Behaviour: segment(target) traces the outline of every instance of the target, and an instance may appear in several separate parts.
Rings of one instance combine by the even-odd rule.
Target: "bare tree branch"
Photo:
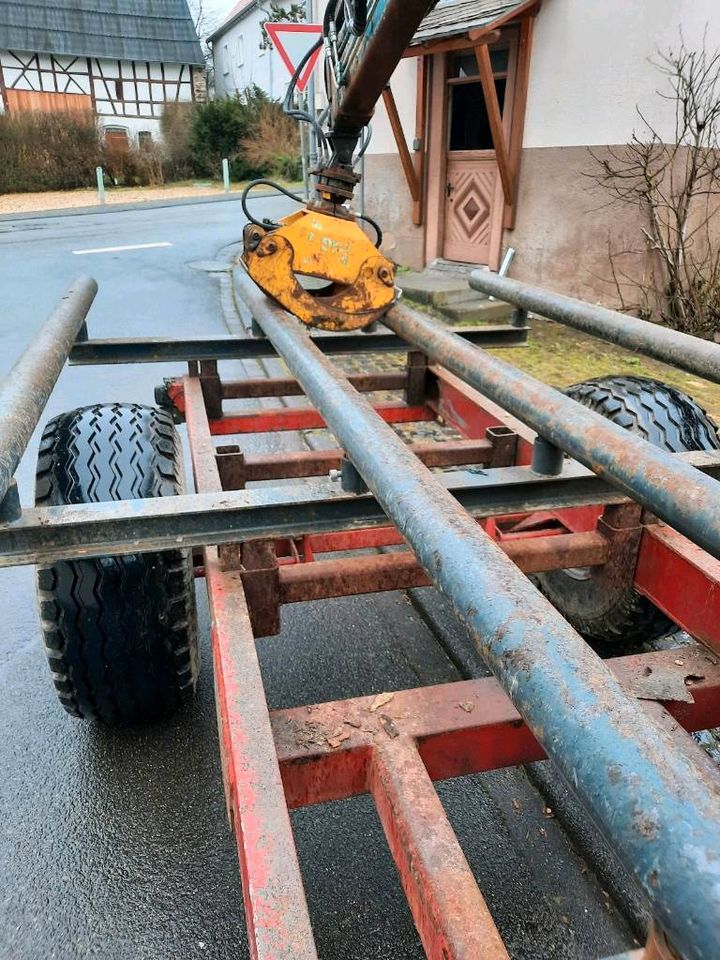
[[[625,289],[631,286],[640,299],[634,308],[645,314],[652,302],[658,305],[658,319],[682,331],[708,336],[720,328],[720,228],[712,229],[720,217],[720,50],[709,53],[705,39],[700,50],[688,50],[681,33],[679,49],[659,53],[653,63],[666,82],[656,95],[674,106],[674,143],[665,143],[656,128],[638,107],[640,132],[634,131],[629,143],[623,148],[608,148],[602,155],[596,150],[589,151],[596,167],[588,175],[612,202],[636,207],[642,216],[639,232],[655,265],[649,278],[630,277],[619,264],[622,258],[638,251],[616,250],[608,239],[611,282],[624,309],[628,301]]]

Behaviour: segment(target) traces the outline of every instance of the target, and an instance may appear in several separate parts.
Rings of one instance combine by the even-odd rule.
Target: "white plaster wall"
[[[390,84],[397,107],[406,141],[411,149],[415,133],[416,84],[417,76],[417,59],[408,57],[400,63],[393,75]],[[374,154],[396,153],[397,149],[394,137],[382,99],[378,104],[372,122],[373,137],[367,153]]]
[[[231,96],[251,85],[255,84],[266,92],[271,98],[278,99],[284,97],[290,78],[287,69],[274,48],[259,49],[263,34],[260,24],[267,16],[260,7],[256,7],[242,19],[217,38],[213,45],[213,55],[215,70],[215,86],[216,96]]]
[[[720,49],[720,2],[714,0],[591,0],[545,0],[536,22],[532,57],[524,141],[524,147],[548,147],[626,143],[635,128],[640,129],[636,105],[652,120],[665,140],[673,136],[673,109],[658,98],[655,92],[663,81],[648,61],[659,49],[678,48],[681,27],[688,48],[700,47],[706,27],[708,50]]]

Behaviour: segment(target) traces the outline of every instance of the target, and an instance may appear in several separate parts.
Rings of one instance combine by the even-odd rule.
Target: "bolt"
[[[268,241],[262,246],[258,248],[257,253],[258,257],[262,257],[274,254],[278,250],[277,243],[273,240]]]
[[[329,479],[333,482],[337,482],[341,480],[341,471],[337,469],[331,469],[328,474]]]

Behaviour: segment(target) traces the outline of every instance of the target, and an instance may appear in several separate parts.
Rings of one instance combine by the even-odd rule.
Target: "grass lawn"
[[[495,355],[547,383],[561,389],[588,378],[619,374],[633,375],[654,378],[670,384],[690,395],[720,423],[720,385],[716,385],[670,366],[631,352],[548,320],[533,319],[527,346],[491,350]]]

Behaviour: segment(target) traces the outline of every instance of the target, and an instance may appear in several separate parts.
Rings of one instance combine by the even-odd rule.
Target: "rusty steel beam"
[[[405,589],[431,585],[430,578],[411,552],[400,552],[387,554],[355,557],[286,565],[280,568],[280,602],[286,604],[326,598]],[[535,539],[507,541],[498,545],[524,573],[534,573],[557,569],[602,565],[608,558],[608,543],[599,533],[579,533],[550,535]]]
[[[213,655],[221,755],[227,807],[236,836],[251,957],[258,960],[314,960],[317,956],[287,807],[285,800],[255,643],[239,572],[222,570],[216,547],[205,547],[203,554],[211,617]],[[186,412],[194,477],[198,492],[215,493],[221,489],[201,386],[198,379],[185,380]]]
[[[348,495],[322,481],[309,480],[301,487],[294,485],[275,489],[263,487],[212,494],[182,495],[170,498],[33,508],[24,508],[20,519],[0,523],[0,567],[96,556],[100,557],[256,539],[296,538],[309,534],[326,534],[388,524],[387,515],[374,497]],[[541,477],[525,467],[511,467],[479,472],[453,471],[434,475],[435,482],[442,484],[472,516],[487,518],[625,502],[625,497],[578,464],[568,465],[560,477]],[[720,458],[717,453],[693,452],[673,455],[715,476],[720,475]]]
[[[222,385],[222,395],[224,399],[236,399],[299,396],[303,395],[303,390],[295,378],[247,378],[242,380],[224,381]],[[390,372],[373,374],[350,374],[348,379],[359,392],[370,392],[400,390],[405,387],[407,380],[407,372]]]
[[[238,451],[218,452],[218,458],[220,465],[225,460],[234,461],[232,468],[227,470],[228,477],[233,477],[233,485],[223,482],[224,489],[241,489],[246,482],[325,476],[333,469],[340,469],[344,455],[341,449],[304,451],[276,454],[246,455]],[[493,453],[492,441],[478,440],[452,440],[436,442],[419,442],[408,445],[425,465],[433,467],[446,467],[470,464],[485,465],[491,461]]]
[[[73,346],[82,328],[98,289],[95,280],[87,277],[80,277],[72,284],[39,330],[33,334],[31,342],[0,385],[0,504],[4,499],[23,454]]]
[[[415,745],[408,737],[386,738],[374,748],[368,772],[369,787],[428,960],[509,960],[509,956],[488,908]]]
[[[622,689],[601,660],[501,551],[303,333],[295,320],[271,304],[244,278],[239,284],[252,313],[328,425],[357,470],[469,630],[479,650],[557,766],[642,887],[656,916],[690,960],[704,960],[720,925],[720,837],[713,826],[720,818],[720,796],[683,751],[673,746]],[[608,435],[601,433],[612,425],[597,415],[586,424],[591,437],[585,436],[574,408],[592,413],[558,394],[571,407],[552,410],[559,423],[553,436],[552,417],[533,381],[503,364],[500,394],[518,391],[526,403],[535,404],[553,439],[564,430],[571,436],[568,443],[581,448],[605,435],[629,470],[651,474],[629,487],[658,487],[662,476],[675,485],[667,494],[693,533],[720,549],[720,506],[715,483],[620,428]],[[392,310],[390,324],[412,343],[439,362],[444,362],[444,330],[435,337],[418,335],[418,324],[395,319],[403,307]],[[687,507],[677,503],[678,487],[689,500]],[[470,374],[478,361],[466,365]]]
[[[635,588],[666,613],[676,624],[720,654],[720,619],[717,612],[720,607],[720,563],[677,532],[663,525],[654,525],[646,528],[641,540],[634,575]]]
[[[211,435],[223,436],[239,434],[302,430],[307,429],[322,429],[327,426],[324,420],[313,408],[281,408],[283,409],[256,411],[239,414],[227,414],[220,418],[210,420]],[[435,420],[435,415],[428,406],[409,406],[403,402],[398,401],[379,405],[375,408],[380,416],[388,423],[408,423]]]
[[[720,488],[717,483],[659,448],[518,369],[474,347],[469,347],[444,327],[425,315],[400,304],[387,313],[386,322],[391,329],[533,428],[544,439],[567,453],[624,492],[716,557],[720,557]]]
[[[495,678],[488,677],[321,704],[273,711],[271,719],[288,804],[294,809],[367,793],[367,769],[375,746],[399,735],[413,739],[433,781],[514,766],[544,759],[545,753]],[[664,686],[667,695],[684,696],[685,700],[665,700],[665,707],[679,727],[675,734],[720,726],[720,663],[703,646],[691,646],[619,657],[606,662],[628,693],[639,698],[656,697]],[[687,748],[700,767],[705,765],[705,753],[686,736]],[[659,707],[659,701],[645,698],[640,702],[651,708]]]

